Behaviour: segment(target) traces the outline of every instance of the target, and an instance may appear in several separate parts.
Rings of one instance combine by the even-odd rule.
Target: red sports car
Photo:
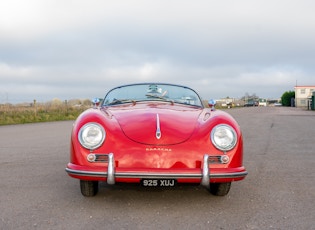
[[[70,160],[65,171],[72,177],[80,180],[81,193],[85,196],[94,196],[98,191],[98,181],[104,181],[111,186],[117,182],[136,183],[150,187],[157,186],[171,187],[181,183],[201,184],[209,190],[214,195],[223,196],[229,193],[231,182],[244,179],[247,173],[242,163],[243,157],[243,145],[242,134],[238,124],[228,113],[214,109],[214,101],[209,102],[210,107],[205,107],[199,95],[192,88],[172,84],[150,83],[122,85],[109,91],[102,102],[95,101],[95,108],[88,109],[79,116],[74,124],[71,137]]]

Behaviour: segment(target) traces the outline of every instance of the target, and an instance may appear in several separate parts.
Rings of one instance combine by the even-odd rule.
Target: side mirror
[[[215,110],[216,101],[214,99],[210,99],[208,102],[208,104],[211,110]]]
[[[98,107],[100,103],[100,99],[98,98],[94,98],[93,100],[92,98],[93,107],[96,108]]]

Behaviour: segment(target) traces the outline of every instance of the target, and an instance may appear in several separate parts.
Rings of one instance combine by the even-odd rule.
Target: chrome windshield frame
[[[113,106],[118,104],[131,103],[150,101],[163,101],[199,107],[204,108],[204,105],[202,100],[198,93],[193,89],[189,87],[181,85],[176,84],[162,83],[157,83],[151,82],[153,83],[139,83],[122,85],[114,88],[108,91],[102,103],[102,106]],[[156,86],[157,88],[152,89],[158,90],[154,92],[148,92],[142,94],[143,98],[139,98],[133,96],[131,97],[119,94],[122,98],[114,98],[113,95],[118,95],[119,91],[117,90],[129,87],[136,87],[139,86],[143,86],[144,88],[151,89],[150,87]],[[162,92],[162,87],[178,89],[182,89],[184,93],[185,92],[191,92],[193,98],[186,98],[183,96],[181,99],[177,98],[169,97],[167,91]],[[114,102],[114,99],[116,99],[117,102]],[[145,96],[148,98],[144,98]]]

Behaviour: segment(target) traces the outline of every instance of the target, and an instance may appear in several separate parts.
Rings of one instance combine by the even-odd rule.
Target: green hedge
[[[42,122],[56,121],[69,120],[75,120],[82,111],[86,110],[83,108],[65,108],[61,107],[53,108],[40,108],[36,109],[32,108],[25,108],[15,107],[9,106],[11,107],[2,107],[0,110],[0,125],[21,124],[27,123]]]

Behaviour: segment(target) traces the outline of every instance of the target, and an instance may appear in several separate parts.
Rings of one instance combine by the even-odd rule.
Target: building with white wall
[[[310,105],[310,103],[313,91],[315,91],[315,85],[311,86],[296,86],[294,87],[295,91],[295,106],[297,107],[304,108],[308,108]]]

